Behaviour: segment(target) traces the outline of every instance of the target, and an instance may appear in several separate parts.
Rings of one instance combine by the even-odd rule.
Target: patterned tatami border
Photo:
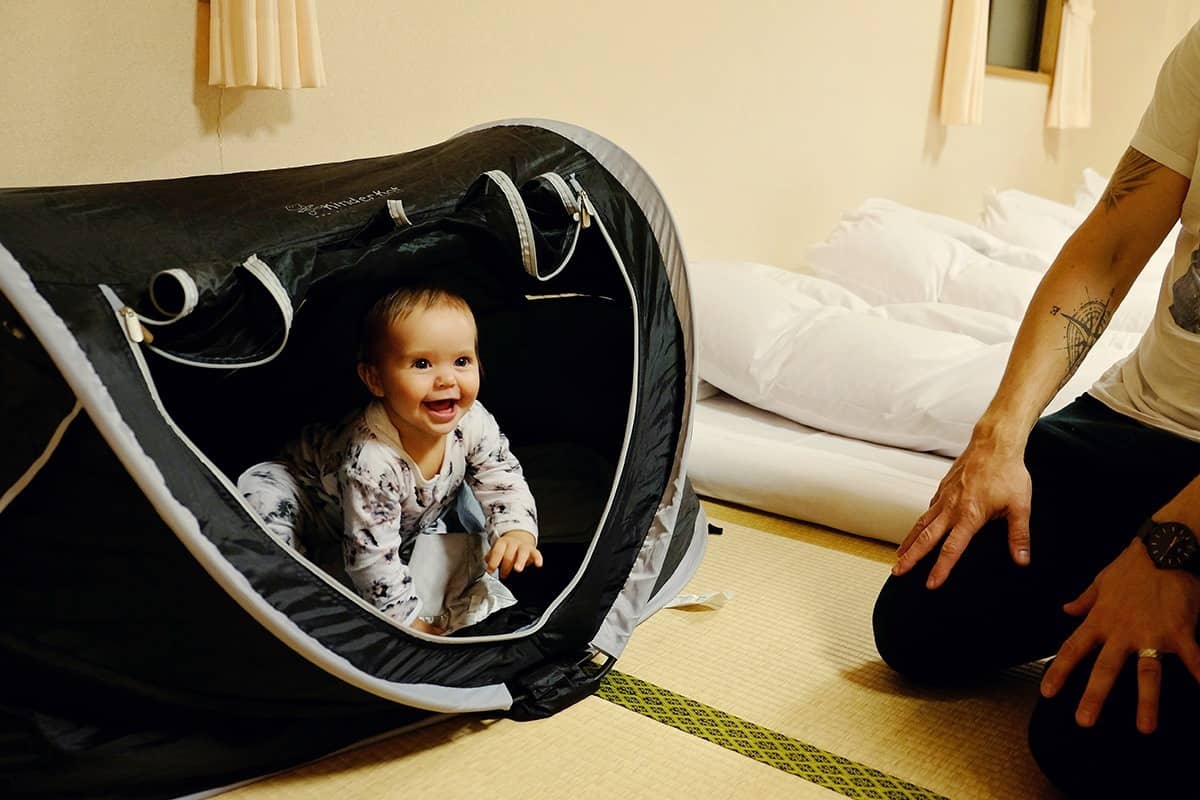
[[[602,681],[597,695],[605,700],[692,735],[850,798],[873,800],[931,800],[943,797],[931,791],[706,705],[613,669]]]

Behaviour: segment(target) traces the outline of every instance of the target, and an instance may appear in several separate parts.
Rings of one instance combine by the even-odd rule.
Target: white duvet
[[[843,220],[827,241],[808,250],[804,274],[753,263],[700,262],[690,265],[696,305],[700,378],[745,402],[815,428],[886,445],[956,457],[998,385],[1020,319],[1048,263],[1094,202],[1095,191],[1077,199],[1078,209],[1015,191],[989,194],[981,227],[912,209],[884,200],[869,200]],[[1142,274],[1087,359],[1046,410],[1052,413],[1085,391],[1109,366],[1132,350],[1151,318],[1173,233]],[[1104,185],[1096,175],[1096,192]]]

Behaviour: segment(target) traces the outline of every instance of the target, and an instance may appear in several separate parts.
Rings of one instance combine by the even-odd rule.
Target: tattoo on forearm
[[[1132,148],[1127,148],[1101,198],[1107,211],[1113,211],[1121,200],[1148,183],[1151,175],[1161,168],[1161,164]]]
[[[1061,306],[1052,306],[1050,314],[1066,320],[1064,339],[1066,343],[1063,349],[1067,355],[1067,372],[1058,385],[1058,389],[1062,389],[1074,374],[1088,353],[1107,327],[1112,314],[1111,309],[1113,292],[1110,290],[1109,296],[1104,300],[1088,298],[1071,313],[1063,313]]]

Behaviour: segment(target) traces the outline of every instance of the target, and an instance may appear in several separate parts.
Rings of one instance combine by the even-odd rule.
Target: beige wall
[[[1152,3],[1136,3],[1125,0],[1097,0],[1097,15],[1093,27],[1093,77],[1095,88],[1093,103],[1093,125],[1088,135],[1080,137],[1064,155],[1068,173],[1075,177],[1084,166],[1092,166],[1105,175],[1109,175],[1132,137],[1143,110],[1151,98],[1158,69],[1174,45],[1200,16],[1200,0],[1156,0]]]
[[[1064,200],[1083,165],[1107,169],[1128,140],[1164,54],[1194,16],[1199,0],[1096,0],[1096,126],[1086,132],[1045,132],[1042,122],[1047,90],[1044,85],[989,76],[983,127],[944,129],[934,119],[949,0],[759,0],[695,2],[530,0],[421,3],[402,0],[324,0],[318,5],[329,87],[303,91],[219,90],[207,86],[207,4],[173,0],[5,0],[0,7],[0,51],[8,55],[0,83],[5,122],[0,135],[0,186],[82,183],[269,168],[403,151],[438,141],[473,123],[515,115],[565,119],[600,132],[626,148],[648,168],[668,197],[692,258],[749,258],[794,266],[804,246],[826,234],[840,212],[868,196],[882,196],[964,218],[974,218],[987,186],[1015,186]]]

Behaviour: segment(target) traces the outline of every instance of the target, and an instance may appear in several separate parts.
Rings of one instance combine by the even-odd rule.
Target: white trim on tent
[[[171,494],[160,471],[139,444],[135,434],[121,416],[114,401],[71,331],[42,296],[7,248],[0,244],[0,290],[26,321],[79,400],[110,447],[155,509],[214,580],[265,628],[307,660],[345,682],[377,696],[417,708],[448,713],[508,709],[513,700],[504,684],[470,688],[458,688],[389,682],[363,672],[341,656],[330,652],[257,594],[246,578],[224,559],[215,546],[203,536],[196,517]]]
[[[672,529],[674,536],[687,535],[691,537],[687,550],[671,576],[652,596],[637,605],[629,598],[629,592],[624,592],[618,598],[609,616],[623,615],[617,623],[603,625],[590,644],[601,652],[613,657],[619,657],[628,642],[633,626],[639,625],[671,602],[687,583],[695,572],[703,558],[707,545],[708,520],[704,510],[699,508],[692,530],[686,533]],[[644,546],[632,571],[630,581],[642,570],[651,570],[656,582],[672,538],[668,536],[666,545],[660,545],[658,551]],[[638,616],[629,625],[629,616],[636,612]],[[649,566],[643,565],[643,559]]]
[[[585,150],[609,172],[635,200],[653,229],[670,281],[685,341],[688,363],[692,364],[692,350],[694,339],[694,327],[691,315],[693,306],[686,274],[684,251],[672,216],[662,193],[652,178],[628,153],[606,138],[586,129],[556,120],[533,118],[512,118],[481,124],[462,131],[458,136],[497,127],[528,126],[546,129],[563,137]]]
[[[130,351],[137,364],[144,383],[159,414],[182,443],[226,490],[264,534],[281,545],[283,552],[298,562],[316,578],[350,602],[368,613],[416,638],[452,645],[460,645],[505,640],[527,635],[529,628],[520,633],[496,634],[485,636],[444,638],[427,634],[405,626],[362,598],[328,573],[279,540],[263,523],[259,515],[250,508],[234,484],[178,426],[165,408],[143,354],[131,344]],[[107,285],[101,284],[100,289],[118,315],[123,302]]]
[[[130,346],[130,353],[138,367],[144,384],[160,416],[180,441],[225,489],[263,533],[282,547],[284,552],[303,566],[316,578],[349,601],[371,614],[422,639],[432,640],[431,636],[401,625],[378,608],[364,600],[329,574],[280,540],[278,536],[265,526],[261,518],[247,503],[233,481],[218,467],[213,463],[199,446],[195,444],[177,424],[164,405],[144,355],[138,348]],[[119,317],[125,307],[123,302],[108,285],[100,284],[100,289]],[[131,341],[136,344],[136,338],[131,337]]]
[[[387,199],[386,205],[389,215],[398,227],[402,227],[411,226],[412,224],[405,211],[402,200],[396,199]]]
[[[675,571],[653,596],[642,610],[638,623],[643,622],[655,613],[668,605],[681,591],[699,566],[706,550],[708,530],[708,517],[701,507],[695,519],[688,548]],[[678,531],[675,535],[684,535]]]
[[[525,299],[529,301],[538,301],[571,298],[595,298],[607,300],[615,302],[614,298],[609,297],[602,295],[588,294],[576,292],[563,292],[565,293],[544,294],[534,295],[528,294],[524,295]]]
[[[365,691],[415,707],[446,712],[508,708],[513,700],[503,685],[465,689],[384,681],[362,672],[340,656],[329,651],[265,601],[201,532],[195,516],[171,496],[156,465],[143,451],[71,332],[45,301],[8,250],[0,246],[0,287],[27,320],[110,446],[159,513],[213,578],[268,630],[313,663]],[[626,153],[605,139],[575,126],[541,120],[511,120],[480,126],[474,130],[507,125],[536,125],[561,134],[589,152],[630,192],[650,222],[664,260],[682,330],[688,371],[683,424],[670,483],[648,534],[651,552],[666,548],[682,496],[696,378],[691,368],[694,338],[690,287],[686,279],[683,253],[668,210],[652,180]],[[598,534],[608,517],[624,470],[637,406],[636,384],[640,344],[637,298],[620,254],[603,223],[595,219],[623,277],[633,308],[633,384],[621,452],[610,493],[596,529]],[[621,596],[642,595],[641,601],[633,600],[614,617],[615,605],[601,627],[597,640],[614,624],[621,649],[638,617],[629,618],[629,612],[646,608],[654,599],[647,596],[656,576],[631,576]],[[538,631],[579,581],[595,550],[598,535],[593,534],[585,559],[569,585],[532,626],[507,634],[439,641],[464,644],[522,638]],[[531,275],[537,276],[531,224],[522,201],[513,207],[523,246],[534,260]],[[692,541],[685,562],[694,566],[706,538],[698,525],[698,542]],[[579,186],[582,217],[596,210]],[[280,308],[290,329],[291,302]],[[278,303],[279,295],[267,281],[263,281]],[[678,581],[685,582],[690,573],[681,569]],[[529,228],[522,232],[520,210]],[[507,187],[493,176],[508,197]],[[407,635],[425,636],[406,630]]]
[[[156,325],[170,324],[190,314],[198,304],[199,294],[195,281],[185,270],[178,268],[171,268],[157,273],[150,278],[149,295],[151,302],[158,311],[169,318],[165,320],[144,320],[147,324]],[[175,311],[165,308],[158,295],[158,287],[160,279],[168,279],[175,281],[182,298],[179,309]]]
[[[500,188],[510,206],[520,242],[522,262],[527,273],[534,277],[538,276],[537,256],[534,241],[533,226],[527,210],[514,182],[506,173],[500,170],[490,170],[484,174]]]
[[[645,617],[644,610],[651,604],[653,590],[669,550],[676,523],[683,494],[679,491],[674,494],[673,502],[661,505],[641,546],[625,585],[617,596],[604,621],[591,642],[592,646],[613,657],[619,657],[634,629]],[[668,486],[669,493],[673,486]]]
[[[404,627],[286,546],[283,550],[320,580],[361,608],[413,636],[450,645],[466,645],[484,642],[495,642],[527,637],[541,629],[551,612],[556,609],[579,581],[594,552],[598,538],[611,510],[627,456],[637,404],[636,385],[640,362],[639,305],[626,268],[615,245],[582,186],[572,178],[580,197],[581,211],[588,214],[601,232],[624,281],[630,300],[633,338],[630,400],[621,452],[607,500],[581,565],[568,585],[533,624],[509,633],[466,637],[435,637]],[[137,338],[130,333],[129,340],[132,354],[139,367],[143,380],[160,415],[181,441],[242,506],[262,531],[276,541],[276,537],[264,527],[257,515],[245,505],[244,500],[228,478],[177,426],[162,403],[143,355],[136,346]],[[109,300],[120,322],[123,310],[128,308],[107,285],[100,285],[101,290]],[[517,194],[516,199],[522,211],[525,206]],[[218,566],[228,564],[222,559]],[[229,566],[240,578],[241,574]]]
[[[628,153],[606,138],[578,126],[553,120],[530,118],[514,118],[478,125],[464,131],[458,135],[503,126],[534,126],[557,133],[585,150],[611,174],[635,200],[649,223],[656,239],[670,283],[676,312],[679,319],[688,369],[681,433],[671,480],[647,537],[650,542],[638,556],[652,561],[654,549],[668,545],[683,495],[693,422],[693,411],[698,382],[694,366],[694,330],[692,289],[686,275],[686,259],[671,213],[660,190],[652,178]],[[641,616],[641,609],[651,603],[650,590],[657,576],[640,575],[636,568],[597,634],[596,641],[604,641],[611,655],[618,655]]]
[[[640,333],[638,300],[621,255],[586,193],[576,180],[574,185],[578,191],[583,210],[591,215],[593,222],[601,233],[620,271],[629,295],[632,311],[632,363],[630,395],[623,441],[610,492],[581,565],[570,582],[543,613],[536,623],[522,631],[531,633],[540,629],[554,610],[558,608],[581,579],[593,555],[599,538],[598,534],[603,528],[611,512],[617,489],[623,476],[638,405],[637,379],[640,367]]]
[[[77,398],[72,408],[60,422],[56,428],[42,453],[34,460],[30,466],[0,498],[0,512],[1,514],[32,481],[52,456],[64,436],[72,421],[76,418],[82,407]]]
[[[218,369],[235,369],[259,366],[270,362],[280,355],[284,350],[288,341],[294,316],[294,311],[289,295],[271,268],[254,253],[240,265],[262,284],[277,305],[283,320],[283,336],[276,350],[269,355],[251,362],[228,363],[224,362],[216,363],[195,360],[173,354],[151,344],[145,345],[151,350],[165,359],[192,367]],[[146,325],[166,325],[176,321],[189,313],[190,309],[185,313],[181,313],[168,320],[154,320],[137,313],[136,318]],[[142,343],[142,338],[130,328],[135,342]]]
[[[577,221],[581,220],[579,203],[573,195],[565,180],[555,172],[550,171],[539,175],[535,178],[548,183],[558,194],[565,210]]]
[[[568,593],[577,585],[594,553],[598,537],[610,513],[627,457],[637,405],[636,385],[640,362],[639,312],[637,298],[623,260],[585,191],[573,177],[580,198],[581,208],[599,228],[625,284],[632,309],[632,355],[630,399],[621,450],[609,494],[584,558],[578,570],[569,583],[534,623],[513,632],[483,636],[435,637],[404,627],[289,548],[282,549],[330,587],[360,607],[410,635],[451,645],[462,645],[509,640],[529,636],[541,629],[552,611],[559,607]],[[130,336],[131,351],[158,411],[180,440],[241,505],[264,533],[278,541],[245,502],[230,480],[178,427],[161,402],[144,356],[135,345],[137,340]],[[122,309],[127,308],[108,286],[100,285],[119,317]],[[524,205],[518,194],[516,200],[524,210]],[[669,541],[669,536],[655,541]]]
[[[694,330],[692,289],[686,275],[686,260],[669,207],[653,178],[626,152],[608,139],[580,127],[552,120],[514,119],[491,125],[534,125],[557,133],[583,148],[605,167],[635,200],[649,223],[657,241],[672,290],[675,309],[680,323],[688,372],[681,425],[672,480],[647,537],[665,549],[669,543],[683,496],[693,423],[693,411],[698,382],[694,366]],[[619,654],[638,620],[642,618],[640,608],[653,600],[647,595],[657,576],[646,576],[640,579],[635,569],[597,635],[597,640],[606,642],[614,656]],[[620,599],[631,595],[642,597],[627,604]]]
[[[583,203],[582,196],[578,199],[572,196],[570,188],[562,177],[552,171],[536,176],[552,186],[558,194],[566,211],[576,223],[571,243],[559,266],[546,275],[535,274],[533,277],[542,282],[547,282],[558,276],[566,267],[574,255],[582,229],[590,226],[590,220]]]

